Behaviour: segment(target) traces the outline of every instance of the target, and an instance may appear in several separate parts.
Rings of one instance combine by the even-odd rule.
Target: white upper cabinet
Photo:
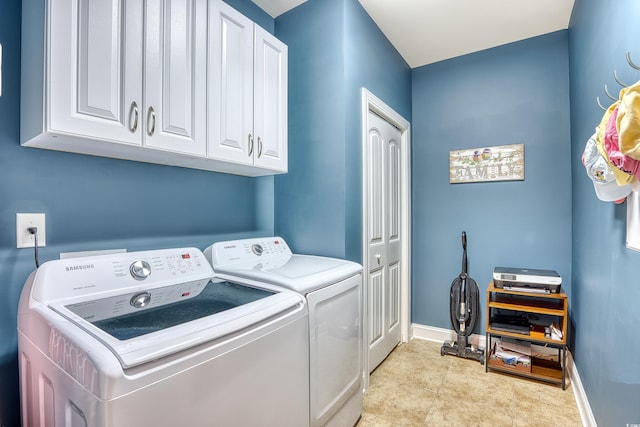
[[[206,0],[158,0],[136,1],[114,0],[66,0],[45,2],[44,16],[46,23],[37,23],[48,29],[44,41],[45,58],[39,69],[45,80],[42,94],[34,101],[27,97],[23,113],[31,115],[38,103],[43,114],[34,130],[23,128],[23,142],[28,145],[105,155],[111,150],[104,142],[135,145],[201,156],[206,154],[206,59]],[[31,42],[28,30],[23,33],[28,50]],[[30,141],[32,136],[41,137]]]
[[[133,111],[133,105],[141,107],[142,99],[143,36],[142,32],[143,6],[142,2],[78,0],[49,3],[47,24],[49,29],[45,63],[44,100],[39,102],[45,103],[43,124],[50,137],[67,134],[97,138],[128,144],[142,145],[140,131],[132,132],[138,113]],[[38,110],[30,109],[22,114],[31,115]],[[28,52],[28,47],[22,50]]]
[[[252,147],[253,129],[253,45],[254,23],[221,0],[212,0],[208,3],[210,8],[209,33],[209,97],[209,157],[223,159],[240,164],[253,165]]]
[[[251,164],[254,168],[280,172],[287,172],[287,46],[221,0],[210,0],[209,5],[209,98],[209,157],[236,163],[239,167]]]
[[[266,168],[287,171],[288,125],[288,55],[287,46],[260,27],[255,26],[254,89],[254,108],[255,158],[255,165]]]
[[[23,0],[21,124],[21,144],[29,146],[254,176],[287,172],[287,47],[220,0]]]
[[[146,0],[144,90],[143,135],[145,146],[201,156],[206,156],[206,106],[207,8],[206,0]]]

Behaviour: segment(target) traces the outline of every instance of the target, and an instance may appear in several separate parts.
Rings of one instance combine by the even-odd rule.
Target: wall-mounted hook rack
[[[608,90],[607,84],[604,85],[606,95],[612,100],[615,101],[619,100],[618,99],[610,94]]]
[[[618,84],[622,86],[623,87],[628,87],[628,85],[622,82],[619,78],[616,70],[613,71],[614,77],[614,78]]]
[[[640,66],[636,65],[631,59],[630,54],[627,50],[626,55],[626,57],[627,61],[631,67],[635,69],[636,70],[640,70]]]
[[[640,71],[640,65],[635,64],[632,60],[628,50],[626,53],[626,59],[630,67],[636,70]],[[613,70],[613,75],[615,80],[621,87],[625,88],[630,87],[620,79],[617,73],[617,70]],[[608,98],[615,102],[619,101],[618,97],[615,97],[609,92],[607,84],[605,84],[604,87],[605,92]],[[602,104],[599,97],[596,97],[596,101],[598,105],[602,110],[607,111],[607,109]]]

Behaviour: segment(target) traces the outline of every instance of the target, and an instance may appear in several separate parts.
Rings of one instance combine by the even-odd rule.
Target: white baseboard
[[[576,403],[582,420],[583,426],[588,427],[598,427],[591,409],[577,369],[575,366],[571,352],[568,351],[568,370]]]
[[[587,427],[597,427],[597,425],[591,409],[577,370],[575,366],[571,352],[567,350],[568,355],[567,366],[567,371],[572,384],[572,388],[578,409],[584,426]],[[445,341],[456,341],[457,334],[452,330],[429,326],[422,325],[413,323],[411,326],[411,339],[415,338],[429,341],[442,343]],[[483,335],[473,334],[468,338],[468,342],[482,348],[486,348],[486,337]]]
[[[411,325],[411,338],[416,338],[434,342],[455,341],[457,340],[457,334],[452,330],[429,326],[420,325],[415,323]],[[472,334],[468,339],[468,342],[477,346],[480,348],[485,348],[486,340],[485,336],[476,334]]]

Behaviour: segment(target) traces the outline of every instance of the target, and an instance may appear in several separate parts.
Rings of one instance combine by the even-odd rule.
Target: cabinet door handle
[[[262,141],[261,137],[258,137],[258,158],[260,158],[262,154]]]
[[[248,141],[249,149],[248,154],[249,158],[253,154],[254,142],[253,137],[251,133],[249,133],[248,136]]]
[[[147,132],[148,136],[153,136],[155,129],[155,112],[152,106],[150,106],[148,110],[147,119]]]
[[[131,133],[135,133],[137,129],[138,123],[138,117],[139,115],[137,102],[133,101],[130,108],[129,121],[130,124],[129,129]],[[132,114],[133,116],[133,122],[132,119]]]

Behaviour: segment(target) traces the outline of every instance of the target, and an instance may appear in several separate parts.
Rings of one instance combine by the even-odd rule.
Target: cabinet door
[[[175,152],[204,156],[206,152],[206,50],[207,29],[206,14],[207,7],[206,0],[146,0],[145,29],[146,43],[144,83],[145,93],[143,120],[144,146]]]
[[[254,23],[221,0],[212,0],[209,4],[209,73],[208,82],[209,130],[208,157],[249,165],[253,164],[253,48],[253,33]]]
[[[254,165],[277,171],[286,172],[287,170],[288,105],[288,51],[287,46],[262,28],[256,26],[255,33],[254,88],[254,122],[255,144]]]
[[[48,130],[61,133],[131,144],[141,144],[139,121],[136,129],[136,117],[139,119],[142,85],[142,38],[143,2],[119,0],[94,1],[86,0],[57,2],[49,8],[50,17],[48,32],[50,42],[47,60],[49,64],[46,85],[48,104],[46,121]]]

